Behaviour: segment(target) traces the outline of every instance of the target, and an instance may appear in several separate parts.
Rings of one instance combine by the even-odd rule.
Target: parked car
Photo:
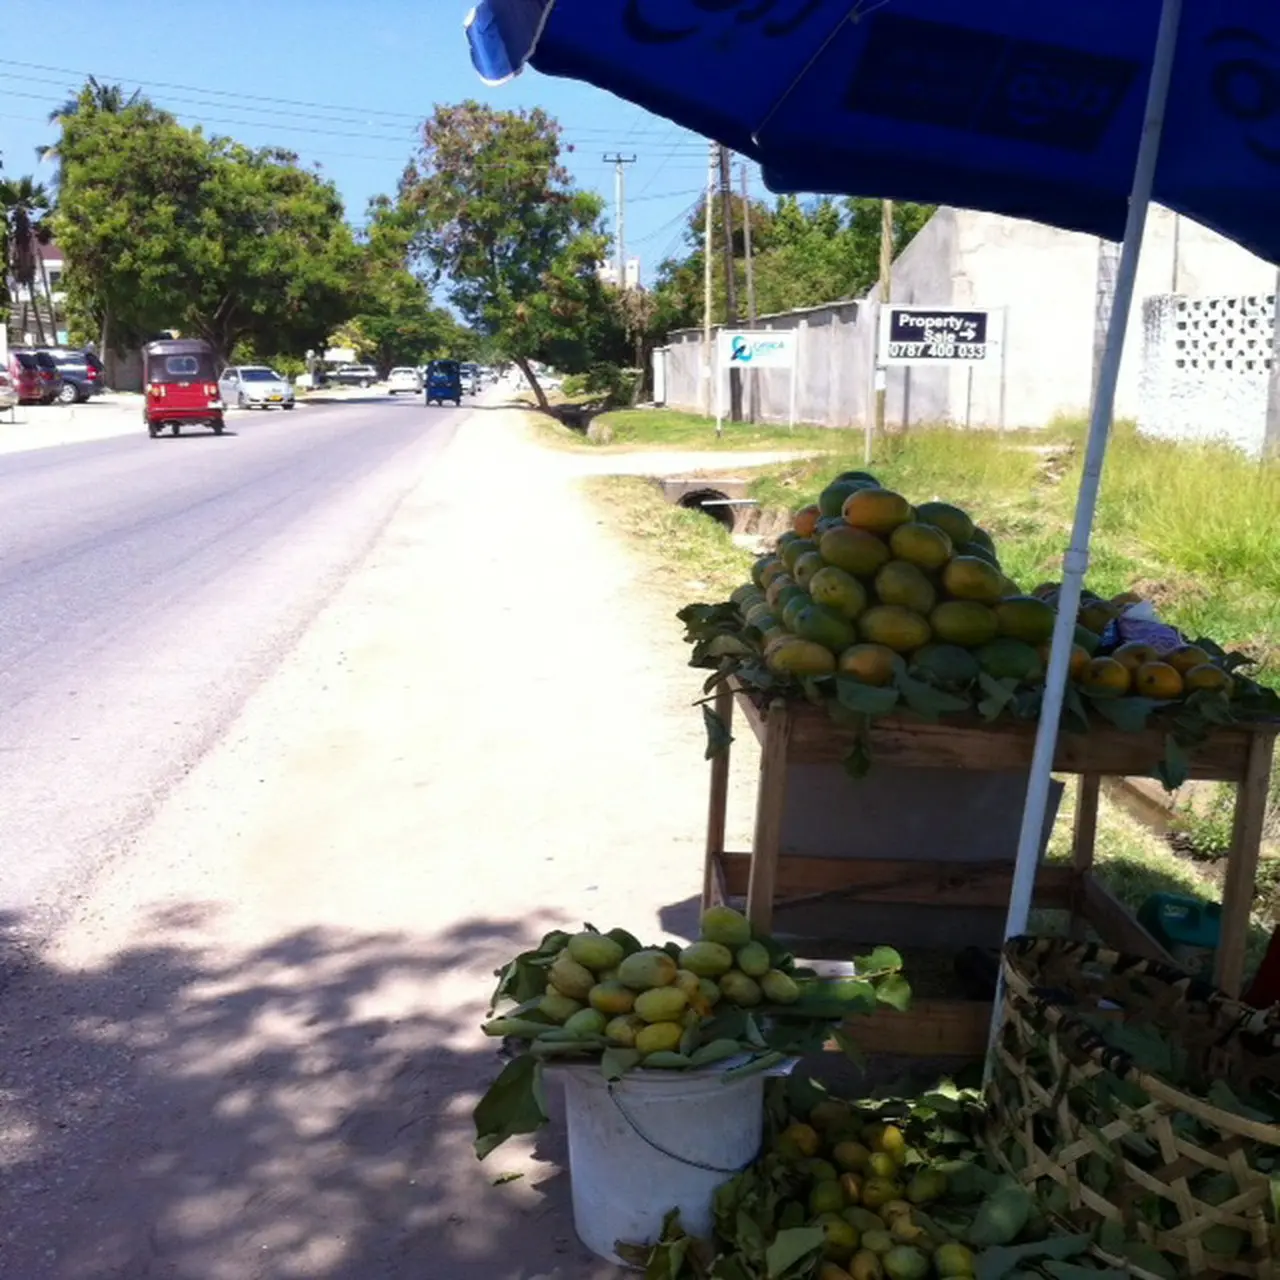
[[[0,412],[12,410],[18,403],[19,397],[7,370],[0,368]]]
[[[339,367],[332,376],[332,381],[341,385],[355,385],[366,388],[376,383],[379,379],[376,369],[369,365],[358,364]]]
[[[423,383],[422,375],[417,369],[409,367],[398,367],[391,370],[388,377],[388,392],[393,396],[402,392],[417,394],[422,391]]]
[[[481,388],[479,366],[473,363],[465,362],[460,365],[460,376],[464,390],[467,395],[477,395]]]
[[[104,369],[102,362],[95,353],[71,348],[52,347],[40,349],[39,353],[48,355],[56,365],[63,380],[57,399],[64,404],[82,403],[105,390]]]
[[[220,374],[218,386],[221,400],[228,407],[251,408],[255,407],[266,409],[274,405],[286,410],[293,410],[295,403],[294,389],[288,379],[266,366],[230,366]]]
[[[47,353],[24,349],[11,351],[8,373],[21,403],[53,403],[61,393],[63,380],[56,364]]]

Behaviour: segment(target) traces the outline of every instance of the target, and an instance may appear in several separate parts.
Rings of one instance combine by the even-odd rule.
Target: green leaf
[[[717,713],[708,706],[703,705],[702,710],[704,725],[707,736],[707,746],[704,759],[710,760],[727,752],[734,739],[724,722]]]
[[[708,642],[706,652],[709,657],[720,658],[731,656],[745,656],[752,653],[752,648],[736,635],[723,633],[714,637]]]
[[[477,1135],[475,1145],[477,1157],[482,1160],[511,1136],[537,1131],[548,1119],[540,1063],[530,1055],[523,1054],[508,1063],[474,1108],[473,1115]]]
[[[1064,690],[1062,729],[1067,732],[1086,733],[1089,729],[1087,710],[1078,688],[1069,681]]]
[[[872,977],[882,974],[901,972],[904,966],[903,958],[897,950],[891,947],[882,945],[876,947],[865,956],[854,957],[853,962],[855,970],[859,977]]]
[[[836,698],[840,705],[850,711],[876,716],[886,714],[898,703],[900,695],[896,688],[871,686],[846,676],[836,676],[835,681]]]
[[[837,1025],[832,1028],[831,1034],[837,1045],[846,1058],[859,1068],[865,1068],[867,1061],[867,1056],[861,1047],[845,1030],[842,1026]]]
[[[836,1019],[852,1014],[865,1014],[874,1011],[876,1004],[876,989],[873,983],[861,978],[839,978],[808,981],[802,984],[800,998],[784,1009],[790,1016],[814,1019]]]
[[[1209,724],[1228,725],[1234,723],[1235,718],[1232,711],[1229,697],[1225,691],[1198,690],[1191,693],[1186,700],[1186,707]]]
[[[601,1055],[601,1069],[605,1079],[611,1082],[617,1082],[629,1071],[635,1068],[641,1060],[641,1055],[637,1050],[618,1047],[608,1047]]]
[[[945,692],[912,677],[904,672],[896,676],[895,683],[905,702],[914,713],[929,721],[936,721],[940,715],[968,710],[973,706],[969,700],[958,695]]]
[[[755,1263],[763,1260],[765,1253],[765,1239],[760,1227],[752,1216],[740,1208],[736,1216],[733,1242],[739,1251],[745,1254]]]
[[[816,1252],[823,1246],[824,1233],[820,1228],[803,1227],[780,1231],[768,1248],[765,1257],[768,1280],[779,1280],[798,1263]]]
[[[1138,732],[1145,728],[1153,711],[1166,703],[1152,699],[1136,697],[1108,697],[1090,692],[1088,699],[1094,710],[1111,724],[1125,732]]]
[[[1167,733],[1164,740],[1165,750],[1164,757],[1155,766],[1155,774],[1167,792],[1175,791],[1185,783],[1189,777],[1190,763],[1188,755],[1172,733]]]
[[[1134,1265],[1166,1280],[1178,1280],[1178,1270],[1161,1252],[1152,1246],[1141,1242],[1127,1241],[1120,1252],[1124,1258]]]
[[[842,765],[846,774],[855,781],[865,778],[870,770],[871,760],[869,747],[864,737],[860,735],[842,759]]]
[[[984,672],[980,672],[978,678],[979,687],[986,695],[978,704],[978,711],[987,722],[994,722],[1012,702],[1017,689],[1018,681],[1012,678],[997,679]]]
[[[501,1186],[521,1179],[525,1176],[521,1172],[509,1171],[500,1175],[493,1179],[491,1185],[495,1186]]]
[[[876,1001],[903,1013],[910,1007],[912,999],[912,990],[909,982],[903,975],[895,973],[884,977],[876,987]]]
[[[1063,1236],[1020,1245],[994,1247],[983,1251],[975,1259],[975,1280],[1002,1280],[1018,1269],[1023,1262],[1044,1259],[1066,1259],[1086,1252],[1092,1243],[1092,1238],[1088,1233],[1071,1236]]]
[[[1207,1091],[1207,1100],[1213,1105],[1221,1109],[1251,1120],[1265,1124],[1276,1123],[1276,1117],[1250,1107],[1238,1097],[1225,1080],[1220,1078],[1214,1080]]]

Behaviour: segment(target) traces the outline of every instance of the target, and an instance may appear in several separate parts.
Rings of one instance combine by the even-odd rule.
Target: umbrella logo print
[[[1268,164],[1280,166],[1280,98],[1280,64],[1269,41],[1257,33],[1244,28],[1222,28],[1210,35],[1206,42],[1211,47],[1235,46],[1241,53],[1226,58],[1215,67],[1211,81],[1211,92],[1216,103],[1225,115],[1241,124],[1245,131],[1244,143],[1254,156]]]
[[[763,21],[761,29],[767,37],[777,37],[791,34],[822,7],[823,0],[691,0],[692,8],[706,15],[735,13],[736,22],[740,25]],[[699,33],[701,23],[680,27],[664,26],[650,19],[643,10],[641,0],[626,0],[622,16],[623,29],[630,38],[641,44],[670,44],[685,40]]]

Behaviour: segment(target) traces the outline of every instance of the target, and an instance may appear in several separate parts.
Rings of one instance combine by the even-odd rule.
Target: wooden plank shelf
[[[892,906],[1004,909],[1009,899],[1013,869],[1010,861],[973,862],[912,858],[815,857],[781,848],[788,770],[795,765],[829,765],[843,759],[858,736],[812,704],[765,699],[730,679],[716,690],[715,711],[729,728],[738,709],[761,745],[752,850],[741,852],[724,849],[730,762],[728,750],[712,760],[702,905],[741,899],[755,929],[770,933],[776,907],[818,900]],[[1054,771],[1078,777],[1071,865],[1044,864],[1037,873],[1035,904],[1069,911],[1075,935],[1090,927],[1116,948],[1172,962],[1157,942],[1093,875],[1099,792],[1104,776],[1147,776],[1164,754],[1164,734],[1159,728],[1134,733],[1102,727],[1087,734],[1060,734]],[[1221,936],[1213,979],[1231,995],[1240,991],[1272,756],[1279,723],[1266,722],[1220,728],[1189,754],[1191,778],[1235,783],[1238,794],[1223,896]],[[956,716],[934,724],[902,715],[873,720],[865,735],[873,767],[1026,772],[1032,764],[1035,724],[987,724],[975,716]],[[867,1050],[930,1056],[981,1056],[991,1008],[983,1001],[920,999],[906,1015],[886,1010],[847,1028]]]

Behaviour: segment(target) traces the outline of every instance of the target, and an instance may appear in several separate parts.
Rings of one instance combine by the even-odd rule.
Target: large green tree
[[[363,247],[363,275],[357,312],[347,328],[362,359],[372,360],[383,372],[397,365],[416,365],[436,357],[468,358],[472,345],[470,334],[447,309],[435,305],[426,283],[409,268],[417,220],[401,205],[381,195],[370,202]]]
[[[143,99],[117,110],[101,110],[87,89],[76,112],[64,115],[59,150],[63,175],[54,233],[68,260],[68,290],[74,305],[100,322],[108,312],[112,319],[111,344],[120,350],[157,330],[171,327],[207,339],[224,359],[238,343],[291,355],[321,343],[329,330],[350,315],[357,299],[361,259],[334,185],[299,167],[291,154],[274,149],[253,149],[185,127]]]
[[[542,359],[570,372],[586,368],[616,346],[621,324],[596,274],[609,242],[600,227],[602,203],[598,196],[575,189],[563,164],[561,130],[542,109],[509,113],[469,101],[454,105],[440,105],[423,125],[420,149],[400,183],[401,205],[416,221],[415,250],[435,275],[446,280],[453,305],[477,331],[492,338],[529,380],[543,408],[549,404],[530,363]]]

